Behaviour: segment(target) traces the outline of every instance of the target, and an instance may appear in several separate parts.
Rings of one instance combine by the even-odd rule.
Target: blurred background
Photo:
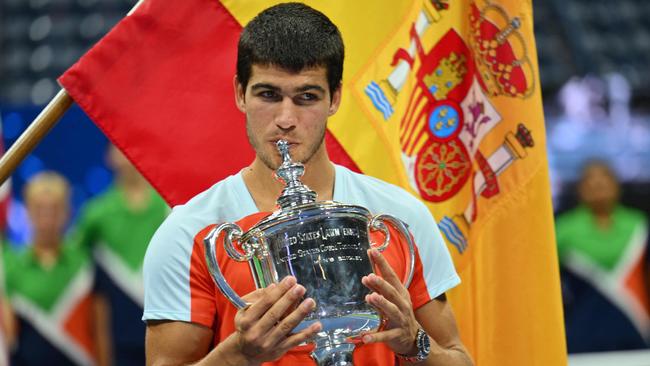
[[[573,186],[584,160],[599,157],[611,162],[623,183],[623,201],[650,213],[650,117],[650,2],[643,0],[594,1],[590,0],[547,0],[534,2],[535,30],[547,127],[549,157],[553,179],[553,189],[556,211],[562,212],[577,202]],[[136,0],[0,0],[0,105],[4,146],[10,146],[59,89],[56,79],[122,18],[134,4]],[[73,212],[88,198],[102,191],[111,182],[111,171],[105,168],[104,154],[106,139],[77,107],[73,107],[33,154],[24,162],[13,179],[12,185],[14,194],[19,192],[26,179],[43,168],[55,169],[64,173],[73,183]],[[18,242],[23,242],[19,204],[11,216],[10,230]]]
[[[0,108],[4,146],[10,146],[52,98],[59,89],[56,79],[119,21],[136,4],[135,0],[1,0],[0,6]],[[112,173],[106,166],[105,155],[107,140],[104,136],[75,104],[12,177],[12,195],[18,199],[23,185],[31,176],[43,169],[52,169],[60,172],[68,178],[72,185],[73,218],[85,200],[104,190],[112,180]],[[26,216],[19,199],[10,204],[8,235],[17,245],[26,242],[28,237],[25,227]]]
[[[648,216],[650,212],[650,66],[650,0],[539,0],[533,1],[536,38],[543,95],[554,205],[557,216],[571,211],[582,199],[576,192],[585,162],[597,159],[609,166],[619,187],[621,204]],[[59,89],[56,79],[130,10],[136,0],[0,0],[0,114],[4,147],[10,146]],[[21,165],[12,178],[6,227],[6,236],[11,247],[22,247],[31,240],[27,214],[20,194],[24,183],[43,169],[59,171],[70,181],[73,224],[85,202],[106,190],[113,180],[113,172],[107,165],[106,156],[107,140],[78,107],[73,107],[36,149]],[[570,352],[587,352],[647,347],[647,343],[625,344],[610,346],[574,344],[568,339]],[[576,288],[568,278],[564,296],[575,300]],[[633,325],[642,337],[650,335],[650,325]],[[571,362],[595,365],[599,361],[577,356]],[[644,275],[646,290],[649,276],[646,265]],[[632,316],[621,309],[622,317]],[[570,301],[565,306],[578,306]],[[567,308],[568,315],[576,309]],[[580,327],[579,323],[566,325]]]

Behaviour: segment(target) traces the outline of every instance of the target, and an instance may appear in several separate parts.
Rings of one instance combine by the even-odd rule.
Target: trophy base
[[[316,348],[311,354],[312,359],[316,362],[318,366],[353,366],[353,353],[355,345],[351,343],[341,343],[343,344],[329,345],[321,347],[317,344]]]
[[[381,326],[381,318],[374,310],[364,311],[355,310],[354,312],[341,312],[327,316],[322,316],[317,319],[304,320],[293,332],[297,332],[309,326],[315,322],[320,321],[323,327],[322,331],[317,334],[312,341],[316,347],[311,354],[311,356],[318,366],[352,366],[353,354],[356,344],[360,342],[359,336],[365,332],[370,332],[375,331]]]

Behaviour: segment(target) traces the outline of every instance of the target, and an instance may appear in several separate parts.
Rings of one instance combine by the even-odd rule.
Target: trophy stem
[[[316,362],[318,366],[353,366],[353,352],[356,345],[349,343],[345,343],[341,344],[333,345],[325,347],[317,347],[311,354],[312,359]]]

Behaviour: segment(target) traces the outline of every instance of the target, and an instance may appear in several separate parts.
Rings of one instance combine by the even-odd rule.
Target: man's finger
[[[247,303],[251,304],[255,302],[260,299],[263,295],[265,290],[267,290],[271,287],[267,287],[266,289],[257,289],[241,297]],[[270,285],[275,286],[275,283]]]
[[[258,291],[251,293],[251,297],[255,297],[255,301],[251,301],[252,305],[246,309],[242,317],[244,325],[246,325],[254,322],[261,318],[285,293],[295,286],[296,282],[296,278],[290,276],[283,279],[280,283],[272,285]]]
[[[283,339],[293,331],[315,307],[315,301],[310,298],[306,299],[272,329],[268,336],[273,339]]]
[[[369,249],[368,254],[372,261],[376,265],[380,272],[383,278],[396,288],[404,287],[401,280],[394,271],[388,262],[380,252],[376,249]]]
[[[384,279],[374,274],[371,274],[362,278],[362,282],[365,286],[369,288],[375,292],[380,294],[385,297],[389,301],[395,304],[401,309],[405,310],[406,308],[410,308],[411,304],[410,303],[409,298],[405,298],[404,294],[394,287]]]
[[[375,343],[386,342],[395,339],[401,335],[401,329],[389,329],[391,330],[380,331],[382,332],[370,333],[366,334],[362,337],[362,341],[366,344]]]
[[[386,319],[395,326],[400,326],[403,318],[403,314],[400,310],[397,305],[389,301],[384,297],[377,293],[373,293],[365,296],[366,301],[373,306],[378,309],[385,319]]]
[[[307,328],[295,334],[288,337],[282,342],[278,346],[278,348],[285,352],[309,340],[315,336],[322,328],[322,324],[319,322],[315,322],[317,323],[312,324]]]
[[[285,314],[300,300],[305,293],[306,289],[302,286],[297,284],[283,294],[266,312],[259,320],[256,326],[262,334],[265,334],[272,329],[285,318]],[[303,309],[299,307],[296,309],[300,314]]]

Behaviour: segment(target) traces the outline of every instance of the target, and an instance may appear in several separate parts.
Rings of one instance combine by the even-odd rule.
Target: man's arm
[[[190,365],[203,359],[208,353],[212,344],[214,334],[212,330],[201,325],[191,323],[176,321],[148,321],[146,333],[146,354],[147,366]]]
[[[2,314],[3,322],[0,323],[3,327],[5,338],[5,343],[8,350],[13,348],[16,344],[17,339],[19,330],[18,327],[18,323],[17,319],[10,302],[5,293],[4,295],[0,296],[0,303]]]
[[[104,294],[99,293],[95,293],[92,300],[93,334],[93,338],[95,342],[95,347],[97,355],[97,366],[108,366],[112,364],[113,355],[112,352],[112,342],[110,330],[111,308]]]
[[[431,352],[427,360],[421,365],[472,365],[473,363],[459,336],[455,318],[451,307],[443,295],[426,304],[415,311],[415,316],[418,322],[431,338]]]
[[[212,330],[200,325],[176,321],[149,321],[147,327],[146,346],[147,366],[172,366],[191,365],[195,366],[224,365],[257,365],[280,358],[289,350],[314,336],[321,328],[319,321],[296,334],[291,334],[292,330],[314,309],[315,303],[311,297],[298,303],[305,292],[305,288],[297,284],[295,277],[288,277],[279,283],[256,291],[243,297],[245,301],[252,303],[248,308],[239,310],[235,318],[235,327],[236,331],[210,351],[214,335]],[[285,316],[289,310],[293,310]]]
[[[417,330],[421,327],[429,335],[431,343],[431,351],[427,359],[417,365],[473,366],[471,358],[461,342],[453,313],[444,296],[429,302],[414,312],[408,291],[403,285],[384,257],[377,250],[373,249],[368,252],[383,277],[372,274],[362,279],[363,284],[375,292],[366,296],[366,300],[384,315],[388,322],[385,330],[375,333],[365,335],[362,339],[366,343],[384,342],[397,354],[413,355],[417,354],[416,339]]]

